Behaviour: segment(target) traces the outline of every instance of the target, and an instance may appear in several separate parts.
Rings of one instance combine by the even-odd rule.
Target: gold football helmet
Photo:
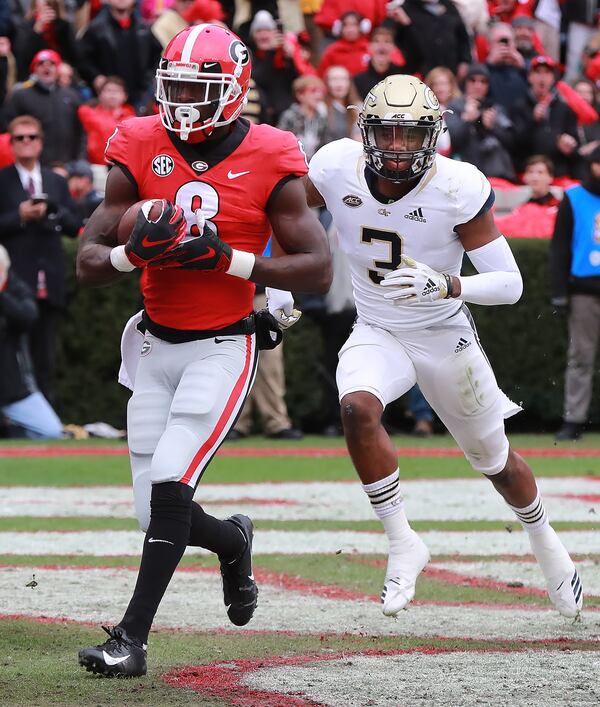
[[[442,130],[442,113],[438,99],[430,88],[414,76],[406,75],[392,75],[375,85],[367,95],[359,112],[358,125],[361,130],[367,166],[379,176],[397,182],[411,180],[425,173],[434,163],[437,142]]]

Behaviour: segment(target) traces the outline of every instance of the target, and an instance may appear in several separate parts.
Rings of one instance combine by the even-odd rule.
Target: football
[[[120,245],[126,244],[134,227],[138,213],[142,206],[148,202],[153,202],[148,215],[150,219],[154,221],[159,218],[162,212],[164,201],[163,199],[144,199],[132,204],[122,216],[117,229],[117,237]]]

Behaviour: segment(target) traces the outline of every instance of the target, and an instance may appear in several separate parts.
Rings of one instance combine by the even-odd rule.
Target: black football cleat
[[[109,628],[102,626],[103,630],[110,636],[109,640],[97,646],[79,650],[79,664],[88,671],[108,677],[137,677],[145,675],[147,671],[147,646],[141,643],[138,639],[128,636],[125,630],[119,626]]]
[[[252,568],[252,553],[253,525],[251,520],[247,516],[236,514],[227,519],[239,528],[246,540],[246,545],[240,556],[228,562],[224,560],[220,561],[224,597],[224,601],[230,621],[237,626],[246,625],[252,617],[257,606],[258,588],[254,579]]]

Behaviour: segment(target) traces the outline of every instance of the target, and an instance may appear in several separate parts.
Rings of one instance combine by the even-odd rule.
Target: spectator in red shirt
[[[523,181],[531,190],[530,198],[507,215],[494,219],[498,228],[506,237],[531,238],[551,238],[554,230],[559,201],[549,189],[554,177],[554,170],[552,161],[544,155],[534,155],[528,158],[523,176]]]
[[[324,0],[320,10],[315,16],[314,21],[325,33],[330,34],[336,21],[346,12],[352,11],[369,20],[372,26],[375,27],[381,24],[387,16],[387,12],[386,7],[389,0]]]
[[[127,97],[124,81],[120,77],[112,76],[106,78],[99,91],[97,105],[86,104],[79,107],[78,112],[79,119],[85,131],[87,138],[87,153],[88,161],[93,164],[106,164],[104,157],[104,150],[108,139],[113,133],[118,123],[127,118],[135,116],[134,108],[126,103]]]
[[[343,14],[338,22],[332,27],[332,33],[340,38],[329,45],[323,53],[318,69],[320,76],[324,76],[330,66],[344,66],[349,72],[353,76],[366,70],[369,62],[369,41],[368,36],[371,30],[371,22],[355,11],[350,11]]]

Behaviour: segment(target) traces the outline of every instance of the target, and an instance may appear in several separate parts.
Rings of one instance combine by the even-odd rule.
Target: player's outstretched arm
[[[106,185],[105,198],[91,216],[86,225],[80,241],[77,256],[77,279],[80,284],[86,286],[98,286],[108,284],[118,279],[122,274],[111,263],[110,254],[112,249],[118,245],[117,230],[120,219],[128,208],[139,199],[137,189],[120,168],[116,166],[109,171]]]
[[[293,179],[285,184],[278,192],[269,209],[268,214],[276,240],[282,253],[279,257],[256,257],[250,279],[258,284],[290,291],[325,293],[330,289],[332,278],[332,267],[331,256],[325,232],[315,215],[307,205],[304,185],[302,179]]]

